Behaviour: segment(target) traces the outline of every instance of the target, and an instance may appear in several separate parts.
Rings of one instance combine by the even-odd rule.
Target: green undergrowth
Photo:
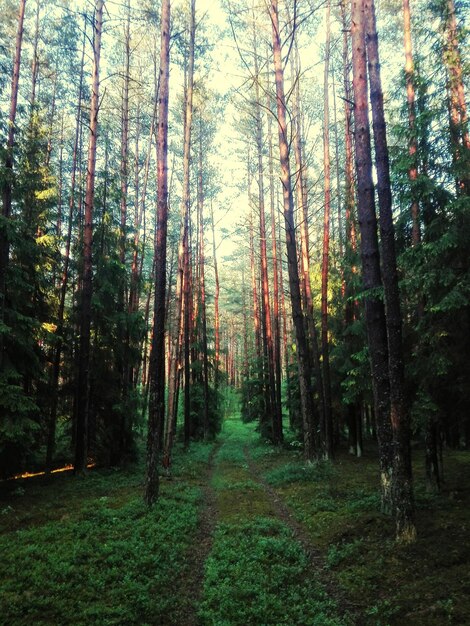
[[[468,568],[470,557],[470,455],[466,452],[448,452],[445,459],[446,481],[441,495],[428,494],[425,487],[422,451],[415,451],[414,460],[418,539],[411,547],[395,543],[393,520],[380,513],[378,466],[376,455],[369,452],[361,460],[341,453],[333,465],[306,465],[300,456],[288,452],[263,457],[263,478],[271,484],[309,534],[313,543],[323,555],[325,565],[355,610],[357,624],[368,626],[440,626],[444,624],[462,624],[470,622],[470,574]]]
[[[201,490],[194,480],[202,481],[213,445],[195,444],[194,449],[184,454],[177,450],[172,480],[162,477],[159,500],[154,508],[149,511],[142,502],[144,467],[140,465],[121,470],[91,470],[86,477],[75,477],[70,474],[16,481],[12,484],[4,484],[0,509],[0,571],[1,623],[11,626],[72,624],[79,626],[97,625],[154,624],[179,626],[194,600],[185,590],[184,580],[188,567],[187,556],[192,547],[200,519]]]
[[[299,543],[292,538],[292,534],[284,524],[271,518],[256,517],[253,521],[235,524],[220,524],[215,534],[213,549],[205,565],[204,597],[199,613],[200,623],[206,626],[261,626],[265,625],[286,626],[298,625],[309,626],[339,626],[345,623],[335,617],[335,607],[318,582]]]

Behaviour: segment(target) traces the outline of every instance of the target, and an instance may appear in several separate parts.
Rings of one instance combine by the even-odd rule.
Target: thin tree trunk
[[[214,323],[215,345],[215,387],[218,388],[219,382],[220,349],[220,324],[219,305],[220,287],[218,270],[216,249],[214,216],[212,202],[211,203],[211,223],[212,229],[213,251],[213,260],[215,281],[214,304]]]
[[[295,85],[293,103],[293,120],[294,130],[293,141],[295,160],[297,170],[296,176],[297,207],[300,212],[300,269],[301,291],[303,302],[303,308],[306,322],[308,353],[310,360],[310,368],[312,368],[316,378],[319,403],[319,421],[322,429],[324,430],[325,417],[326,411],[323,379],[320,358],[318,333],[316,328],[310,277],[310,261],[308,223],[308,203],[305,167],[303,162],[302,141],[302,126],[300,108],[300,70],[298,59],[295,70]]]
[[[96,156],[98,124],[99,100],[99,77],[104,0],[96,0],[95,9],[94,32],[94,46],[91,94],[90,127],[87,168],[84,223],[83,234],[83,277],[81,293],[81,307],[79,361],[77,388],[77,414],[74,471],[78,473],[85,471],[87,460],[88,416],[90,395],[89,390],[90,348],[90,340],[92,309],[92,259],[93,215],[95,184]]]
[[[262,317],[264,352],[266,356],[266,364],[267,375],[266,379],[267,387],[265,395],[266,399],[266,416],[271,422],[272,432],[271,436],[274,444],[280,444],[282,440],[281,420],[279,418],[279,411],[276,405],[276,387],[274,363],[274,352],[269,287],[265,214],[264,191],[263,139],[263,134],[259,83],[260,79],[257,51],[257,45],[256,30],[253,22],[255,89],[256,105],[255,103],[256,136],[258,163],[258,187],[259,221],[260,262],[261,276],[262,304]]]
[[[200,305],[201,309],[200,313],[202,322],[202,345],[203,367],[204,421],[204,439],[207,440],[210,434],[209,411],[209,378],[208,353],[206,306],[205,277],[204,225],[204,216],[203,212],[204,204],[203,173],[202,129],[202,122],[200,118],[199,131],[199,160],[198,183],[199,228],[199,256],[198,263],[200,275],[199,277],[200,293]]]
[[[184,213],[183,220],[184,224],[183,241],[183,266],[184,278],[183,282],[184,318],[184,338],[183,342],[184,360],[184,441],[185,449],[190,445],[190,426],[191,404],[190,389],[191,379],[190,356],[191,318],[191,307],[190,244],[189,240],[190,218],[190,164],[193,103],[194,57],[195,35],[195,0],[190,0],[189,50],[188,55],[188,75],[186,93],[185,116],[184,154],[183,193]]]
[[[271,102],[268,88],[268,108],[267,121],[268,125],[269,173],[270,201],[271,230],[272,250],[273,276],[273,325],[274,347],[275,379],[276,409],[276,413],[275,417],[278,425],[278,430],[281,434],[281,440],[283,436],[281,383],[282,385],[281,364],[280,316],[279,309],[279,269],[276,218],[275,201],[274,178],[273,148],[272,127]]]
[[[51,389],[51,410],[49,419],[46,454],[46,470],[51,470],[55,449],[55,444],[58,398],[58,390],[63,339],[65,304],[68,284],[73,220],[75,210],[77,165],[81,124],[82,101],[86,31],[86,18],[83,38],[78,95],[78,105],[76,119],[76,126],[72,162],[71,183],[69,201],[69,207],[66,239],[65,244],[64,262],[60,287],[59,306],[57,316],[57,327],[56,332],[57,342],[53,359]]]
[[[408,175],[410,183],[411,201],[412,235],[412,241],[413,245],[417,245],[420,241],[419,205],[417,197],[416,182],[418,177],[417,156],[416,115],[414,78],[414,66],[412,50],[411,27],[410,0],[403,0],[404,32],[405,62],[405,73],[407,100],[409,135],[408,148],[410,163],[408,170]]]
[[[159,486],[158,471],[159,435],[165,415],[165,329],[167,232],[168,210],[168,167],[167,163],[168,147],[168,110],[169,88],[170,32],[170,0],[162,0],[161,15],[160,84],[157,147],[157,196],[158,200],[157,217],[157,225],[155,241],[155,293],[153,331],[149,371],[150,387],[147,452],[147,469],[145,483],[144,502],[151,507],[157,499]]]
[[[289,158],[289,139],[286,118],[286,107],[281,49],[281,43],[277,0],[272,0],[269,10],[272,25],[273,43],[273,60],[274,64],[277,108],[281,173],[281,181],[283,189],[283,200],[286,235],[286,244],[288,261],[289,281],[293,320],[296,336],[303,431],[304,439],[304,454],[308,460],[312,460],[316,457],[318,449],[316,438],[316,426],[313,422],[314,410],[308,347],[302,311],[299,275],[297,261],[297,250],[294,219],[294,206]]]
[[[7,272],[9,261],[9,240],[7,230],[7,224],[11,217],[13,176],[13,153],[18,95],[18,89],[20,73],[25,9],[26,0],[20,0],[14,59],[9,112],[7,141],[4,166],[5,168],[2,193],[3,207],[2,214],[6,224],[0,230],[0,323],[4,323],[7,297]],[[4,346],[3,333],[0,333],[0,369],[3,365],[4,357]]]
[[[388,341],[388,363],[390,386],[390,412],[394,446],[392,496],[396,521],[397,540],[411,543],[416,537],[416,530],[414,522],[414,508],[410,440],[411,434],[409,410],[405,399],[404,384],[404,367],[402,337],[402,325],[396,259],[389,160],[381,81],[377,31],[376,26],[374,0],[365,3],[365,17],[366,41],[375,150],[381,243],[382,276],[385,294],[387,337]]]
[[[470,138],[463,80],[462,63],[458,40],[458,30],[455,11],[455,0],[447,0],[445,11],[445,33],[447,41],[444,50],[444,62],[447,68],[449,78],[448,82],[449,92],[450,127],[454,161],[456,168],[457,190],[470,196],[470,177],[468,165],[470,146]]]
[[[322,357],[322,374],[324,397],[323,436],[324,456],[330,460],[333,456],[333,431],[331,401],[331,390],[329,356],[328,335],[328,288],[329,266],[330,224],[331,202],[331,175],[329,121],[329,73],[330,51],[330,4],[328,0],[326,10],[326,33],[324,79],[324,105],[323,138],[324,184],[324,213],[323,236],[322,267],[321,294],[321,335]]]

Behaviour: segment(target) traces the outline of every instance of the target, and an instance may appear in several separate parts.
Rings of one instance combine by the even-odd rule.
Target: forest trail
[[[300,624],[304,626],[320,624],[338,625],[347,623],[336,616],[346,613],[345,603],[324,570],[324,562],[302,526],[294,517],[275,490],[264,480],[263,473],[270,468],[265,457],[277,452],[261,444],[252,424],[245,426],[236,415],[225,421],[210,471],[211,484],[204,489],[205,498],[201,529],[213,529],[213,540],[204,539],[204,544],[213,543],[205,562],[201,605],[199,611],[199,621],[187,623],[240,625],[273,624]],[[204,554],[204,549],[197,548],[197,552]]]

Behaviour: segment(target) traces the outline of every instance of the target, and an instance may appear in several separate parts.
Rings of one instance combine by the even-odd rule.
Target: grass
[[[412,546],[397,545],[393,539],[393,521],[379,512],[378,463],[370,443],[362,460],[340,453],[333,466],[325,464],[306,465],[296,446],[273,448],[261,441],[252,424],[242,424],[236,416],[226,421],[218,445],[195,443],[187,453],[178,447],[170,479],[161,479],[161,497],[155,509],[148,511],[141,503],[144,468],[139,465],[122,470],[92,470],[85,479],[67,474],[0,483],[0,623],[10,626],[53,626],[70,624],[76,626],[137,625],[183,626],[199,615],[199,626],[263,625],[318,626],[347,624],[361,626],[439,626],[470,623],[470,535],[470,455],[467,451],[445,453],[446,482],[439,496],[426,493],[421,450],[414,453],[418,539]],[[201,535],[200,522],[205,506],[203,495],[208,483],[208,464],[216,450],[210,487],[213,491],[215,531],[204,566],[204,580],[191,574]],[[265,481],[301,524],[324,563],[313,566],[264,487]],[[335,589],[341,590],[354,614],[344,619],[334,601]],[[324,574],[334,583],[323,587]]]
[[[62,624],[87,625],[161,624],[165,626],[181,625],[181,616],[191,610],[191,597],[183,592],[187,555],[198,527],[201,501],[201,490],[194,480],[195,473],[201,479],[212,446],[195,446],[194,453],[179,456],[177,477],[170,481],[162,480],[161,495],[157,506],[150,511],[142,504],[142,482],[144,468],[139,466],[123,471],[93,471],[85,478],[76,478],[71,475],[39,480],[33,479],[9,486],[8,504],[0,503],[0,557],[1,561],[0,590],[2,609],[0,622],[12,626],[30,625],[41,626]]]
[[[294,624],[306,626],[339,626],[344,623],[335,616],[335,605],[326,595],[310,567],[306,555],[287,527],[277,520],[256,516],[253,521],[240,524],[220,524],[216,531],[213,549],[206,563],[206,572],[204,584],[204,597],[199,614],[201,623],[207,626],[290,626]]]

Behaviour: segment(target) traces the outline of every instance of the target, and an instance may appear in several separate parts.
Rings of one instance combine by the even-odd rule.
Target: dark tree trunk
[[[318,456],[318,445],[316,429],[313,418],[314,412],[310,365],[308,351],[308,347],[302,311],[299,275],[297,261],[297,249],[294,219],[294,206],[289,158],[289,138],[286,117],[286,108],[279,22],[278,15],[278,0],[273,0],[269,7],[269,11],[272,25],[273,43],[273,55],[275,78],[281,171],[281,181],[283,189],[283,200],[286,235],[286,243],[288,262],[289,284],[293,320],[296,336],[303,431],[304,439],[304,452],[307,459],[312,460]]]
[[[149,370],[150,387],[147,453],[147,467],[145,483],[144,501],[149,507],[154,504],[158,496],[159,481],[158,476],[158,456],[160,444],[159,436],[165,413],[165,351],[166,285],[167,229],[168,213],[168,167],[167,163],[168,145],[168,110],[169,88],[170,26],[170,0],[162,0],[161,17],[160,83],[157,146],[157,194],[158,200],[157,227],[155,241],[155,296],[152,343]]]
[[[395,234],[393,221],[390,171],[382,90],[374,4],[374,0],[365,0],[365,24],[371,103],[375,149],[375,162],[377,174],[377,183],[381,245],[382,275],[385,295],[387,336],[388,342],[388,363],[390,386],[390,411],[394,449],[393,466],[392,497],[396,521],[397,539],[408,543],[416,539],[416,529],[414,523],[414,509],[410,439],[411,434],[409,409],[405,400],[404,381],[404,367],[402,337],[402,326],[395,245]]]
[[[79,356],[77,390],[77,412],[74,471],[78,473],[85,471],[87,461],[88,427],[88,417],[90,396],[89,389],[90,351],[90,342],[92,307],[92,260],[93,214],[95,183],[96,157],[99,103],[99,77],[104,0],[96,0],[94,27],[94,48],[91,93],[90,128],[87,168],[85,203],[85,211],[83,229],[83,276],[81,292],[81,310]]]
[[[7,224],[11,216],[13,176],[13,153],[16,115],[17,111],[18,91],[20,73],[25,9],[26,0],[21,0],[19,8],[17,33],[12,77],[7,141],[4,165],[5,169],[2,193],[3,206],[2,215],[6,225],[0,229],[0,323],[4,322],[7,296],[7,272],[9,260],[9,242],[7,230]],[[3,365],[4,351],[3,333],[0,333],[0,369]]]
[[[381,480],[382,511],[392,513],[391,485],[393,454],[390,415],[390,397],[387,338],[384,305],[381,294],[382,284],[372,172],[371,142],[368,111],[367,66],[366,62],[364,0],[351,0],[352,14],[351,32],[352,36],[352,48],[355,135],[355,153],[357,180],[357,195],[358,217],[361,236],[361,252],[363,283],[366,291],[365,310],[367,331],[371,368],[380,462]]]

